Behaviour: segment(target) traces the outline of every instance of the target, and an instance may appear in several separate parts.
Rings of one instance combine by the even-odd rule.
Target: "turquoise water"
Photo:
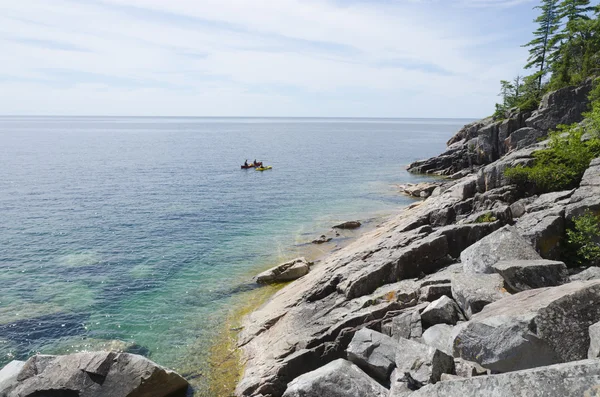
[[[24,358],[36,352],[59,353],[116,340],[166,366],[178,368],[187,357],[205,358],[208,346],[239,293],[257,287],[249,281],[256,272],[294,254],[336,222],[385,214],[411,201],[398,194],[394,184],[420,180],[406,173],[403,166],[414,160],[442,152],[449,136],[469,120],[375,119],[272,119],[0,117],[0,284],[0,365],[14,358]],[[274,167],[269,171],[239,170],[244,160],[257,158]]]

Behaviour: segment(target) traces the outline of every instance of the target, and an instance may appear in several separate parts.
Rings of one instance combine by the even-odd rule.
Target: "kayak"
[[[258,167],[254,169],[257,171],[263,171],[272,169],[272,166],[268,166],[264,167],[260,166],[262,167]]]
[[[248,169],[257,167],[261,167],[262,166],[262,162],[257,162],[256,164],[252,163],[247,165],[243,165],[242,164],[241,169]]]

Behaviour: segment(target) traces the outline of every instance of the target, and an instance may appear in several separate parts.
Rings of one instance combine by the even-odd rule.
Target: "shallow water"
[[[59,353],[113,344],[144,354],[163,365],[181,369],[192,359],[203,372],[209,347],[237,296],[255,286],[249,281],[256,272],[307,249],[306,243],[337,222],[386,214],[411,201],[398,193],[394,184],[422,180],[405,172],[404,166],[414,160],[434,155],[443,150],[448,137],[469,120],[379,119],[275,119],[0,117],[0,284],[0,364],[38,352]],[[245,158],[262,160],[274,168],[268,171],[239,170]]]

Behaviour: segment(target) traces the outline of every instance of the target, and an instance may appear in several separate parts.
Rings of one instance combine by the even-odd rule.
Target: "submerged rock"
[[[307,274],[310,270],[310,263],[304,258],[298,258],[279,265],[259,274],[256,278],[256,282],[261,284],[290,281],[297,279]]]
[[[356,229],[360,227],[362,225],[361,222],[357,221],[349,221],[333,226],[334,229]]]

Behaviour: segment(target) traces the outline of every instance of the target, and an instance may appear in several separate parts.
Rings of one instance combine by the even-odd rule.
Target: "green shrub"
[[[564,190],[578,186],[581,179],[591,160],[600,155],[600,140],[596,134],[589,140],[582,142],[581,138],[587,129],[575,124],[569,127],[560,126],[558,130],[550,135],[550,143],[548,148],[533,153],[534,161],[533,166],[519,166],[505,170],[505,177],[512,183],[521,185],[526,184],[533,184],[538,192],[546,192]]]
[[[586,264],[596,262],[600,260],[600,218],[587,210],[586,213],[574,219],[574,224],[573,228],[567,230],[567,251],[571,259],[580,264]]]
[[[486,213],[478,217],[475,221],[477,223],[487,223],[494,222],[498,219],[490,212],[488,213]]]

